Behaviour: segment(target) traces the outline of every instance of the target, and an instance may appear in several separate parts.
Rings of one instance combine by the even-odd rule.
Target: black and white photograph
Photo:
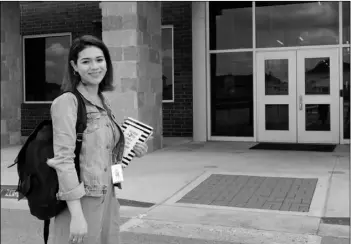
[[[104,1],[1,1],[1,244],[349,244],[351,200],[350,156],[351,0],[329,1]]]

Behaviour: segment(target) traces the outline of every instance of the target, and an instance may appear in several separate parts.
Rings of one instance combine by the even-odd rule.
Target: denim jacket
[[[110,106],[106,98],[100,93],[103,102],[102,106],[95,103],[83,86],[79,84],[76,89],[83,95],[87,113],[87,127],[83,134],[82,148],[80,154],[80,173],[81,183],[79,183],[77,174],[74,164],[76,136],[75,126],[77,118],[77,107],[78,103],[76,97],[71,93],[65,93],[54,100],[51,107],[51,114],[53,126],[54,150],[54,158],[48,160],[47,164],[52,167],[57,171],[59,186],[58,199],[63,200],[74,200],[79,199],[85,195],[88,196],[98,197],[105,194],[109,185],[112,184],[111,169],[112,164],[121,163],[124,150],[124,135],[113,114]],[[111,136],[112,129],[119,131],[119,137],[118,143],[111,144],[111,137],[118,135],[116,131]]]

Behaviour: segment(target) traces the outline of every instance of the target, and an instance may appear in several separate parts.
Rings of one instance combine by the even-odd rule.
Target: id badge
[[[115,184],[120,183],[124,181],[123,177],[123,173],[122,164],[116,164],[111,166],[112,178],[113,184]]]

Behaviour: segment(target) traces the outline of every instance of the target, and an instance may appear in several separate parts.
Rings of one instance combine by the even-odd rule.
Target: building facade
[[[24,39],[24,58],[29,57],[25,62],[36,67],[29,67],[30,72],[24,72],[24,81],[27,85],[24,89],[24,102],[22,106],[22,124],[21,133],[26,137],[39,121],[49,116],[50,101],[54,99],[60,91],[59,86],[63,78],[63,64],[70,44],[73,39],[84,34],[92,34],[102,39],[102,16],[99,2],[78,2],[69,1],[65,2],[29,2],[21,3],[21,33]],[[164,64],[163,75],[164,88],[163,93],[163,136],[192,137],[192,74],[191,23],[191,2],[163,2],[162,7],[162,36],[165,50],[163,60]],[[53,57],[47,49],[52,43],[60,43],[64,51],[60,57]],[[38,79],[45,83],[42,89],[38,89]],[[55,66],[47,66],[54,63],[54,58],[58,59]],[[43,64],[40,71],[37,66],[38,62]],[[38,49],[42,51],[42,57],[38,57]],[[130,25],[135,20],[129,19]],[[39,72],[43,77],[38,77]]]
[[[274,142],[313,143],[349,143],[350,133],[350,2],[316,2],[276,2],[208,3],[206,11],[207,43],[207,102],[206,106],[207,118],[207,138],[214,140],[228,140]]]
[[[350,142],[350,2],[162,2],[161,7],[162,85],[162,136],[192,137],[196,141],[220,140],[225,141],[241,141],[345,144]],[[102,17],[102,10],[99,2],[20,2],[23,63],[23,73],[21,89],[23,97],[20,109],[20,135],[26,137],[39,121],[49,117],[49,110],[52,100],[59,94],[65,60],[70,43],[75,38],[84,34],[92,34],[104,39],[104,30],[120,25],[122,29],[135,25],[141,28],[145,23],[142,18],[127,17],[122,20]],[[142,53],[131,46],[123,50],[123,54],[112,52],[118,58],[122,54],[124,59],[132,58]],[[142,41],[154,39],[142,32]]]

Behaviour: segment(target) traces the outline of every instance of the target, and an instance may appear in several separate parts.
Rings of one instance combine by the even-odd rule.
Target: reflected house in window
[[[330,81],[330,63],[329,58],[324,59],[320,60],[319,58],[315,58],[313,59],[309,58],[308,60],[305,60],[306,64],[305,81],[305,90],[306,94],[312,95],[313,94],[329,94],[330,92],[330,85],[332,85],[333,81]],[[314,63],[314,59],[317,63],[312,69],[307,68],[310,66],[308,64],[312,62]]]
[[[305,74],[306,94],[312,95],[314,94],[318,95],[323,94],[328,94],[330,93],[329,89],[335,81],[330,80],[330,69],[329,58],[320,60],[313,68],[307,70]],[[349,87],[345,81],[350,80],[350,64],[344,61],[343,64],[343,71],[344,83],[343,94],[344,104],[344,138],[349,138],[350,131],[349,120],[349,97],[350,91]],[[320,106],[311,106],[307,108],[310,111],[305,111],[312,116],[314,114],[319,116],[318,120],[321,122],[321,125],[324,125],[327,120],[328,122],[329,111],[328,107],[319,105]]]
[[[289,83],[288,78],[288,72],[287,68],[286,69],[282,68],[282,65],[286,64],[287,67],[288,62],[283,62],[288,60],[278,60],[282,63],[274,63],[275,60],[266,60],[265,85],[265,94],[274,96],[275,95],[288,95],[288,87]],[[266,122],[265,126],[266,130],[289,130],[289,114],[288,105],[280,105],[282,104],[276,105],[266,105],[265,114]],[[276,67],[273,69],[271,68]]]
[[[330,94],[330,85],[332,85],[333,81],[330,81],[330,62],[329,58],[309,58],[304,60],[306,64],[305,79],[305,93],[311,95],[316,94],[314,95]],[[314,130],[317,131],[321,131],[330,130],[330,109],[328,105],[318,104],[320,105],[306,105],[306,121],[310,121],[306,123],[306,131],[310,131]]]
[[[289,93],[288,89],[289,81],[289,75],[288,60],[286,59],[273,59],[269,60],[265,60],[265,95],[288,95]]]
[[[270,71],[268,74],[266,72],[265,77],[265,81],[266,81],[265,85],[265,89],[266,95],[287,95],[288,93],[288,82],[278,78]]]

